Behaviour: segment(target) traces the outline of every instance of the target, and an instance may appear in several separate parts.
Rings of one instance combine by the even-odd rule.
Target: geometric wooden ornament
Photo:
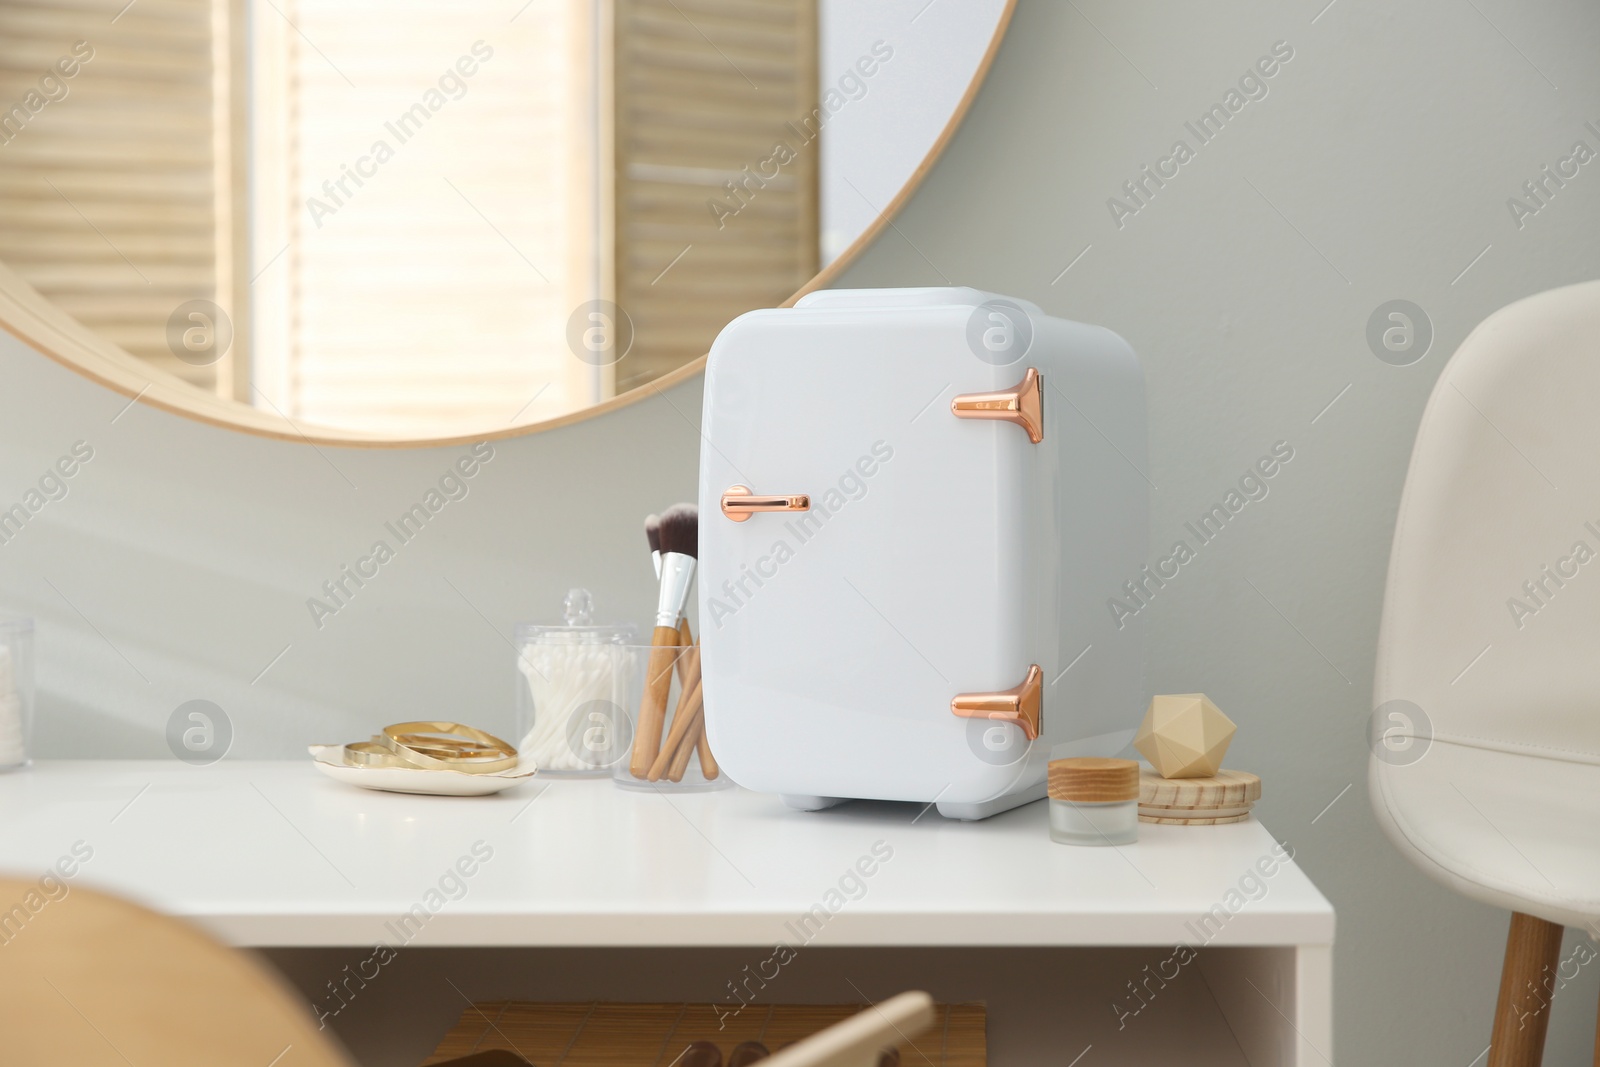
[[[1134,746],[1164,778],[1173,779],[1215,776],[1237,727],[1203,694],[1155,695],[1134,740]]]

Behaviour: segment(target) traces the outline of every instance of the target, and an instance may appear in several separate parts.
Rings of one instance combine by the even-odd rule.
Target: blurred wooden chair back
[[[351,1067],[351,1062],[326,1033],[319,1032],[309,1007],[272,972],[246,954],[226,947],[191,925],[119,899],[48,876],[40,883],[0,878],[0,1061],[11,1067],[126,1067],[130,1064],[193,1067],[251,1064],[264,1067]]]
[[[49,877],[37,882],[0,878],[0,1062],[10,1067],[127,1067],[131,1064],[167,1067],[353,1067],[331,1036],[317,1029],[310,1007],[271,971],[248,954],[224,946],[194,926],[121,899]],[[880,1050],[924,1032],[935,1021],[935,1007],[927,993],[909,992],[890,998],[762,1060],[764,1067],[876,1067]]]

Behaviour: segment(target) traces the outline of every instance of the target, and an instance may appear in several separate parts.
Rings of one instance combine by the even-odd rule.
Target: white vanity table
[[[0,779],[0,871],[35,878],[81,840],[94,850],[71,884],[104,888],[196,922],[230,944],[260,948],[313,1000],[336,1006],[328,987],[382,943],[407,946],[328,1023],[369,1062],[418,1062],[469,999],[714,1001],[736,1010],[735,983],[758,991],[757,971],[774,976],[753,1002],[855,1002],[918,986],[942,1000],[987,1001],[991,1063],[1148,1064],[1310,1065],[1331,1063],[1331,906],[1293,863],[1273,860],[1275,841],[1259,822],[1202,828],[1143,825],[1139,844],[1122,848],[1071,848],[1048,840],[1043,803],[977,823],[953,823],[913,806],[858,803],[818,814],[788,811],[777,798],[736,790],[688,795],[624,793],[605,781],[529,783],[492,798],[432,798],[359,791],[324,778],[307,762],[225,762],[201,769],[172,761],[48,761]],[[1172,952],[1179,942],[1205,945],[1191,963]],[[779,941],[798,949],[791,961],[770,962]]]

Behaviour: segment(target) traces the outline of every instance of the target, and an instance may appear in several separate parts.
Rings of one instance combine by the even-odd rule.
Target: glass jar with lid
[[[593,599],[586,589],[572,589],[563,601],[564,623],[557,625],[522,623],[515,627],[514,640],[517,651],[517,743],[522,760],[534,762],[541,777],[609,777],[616,762],[628,758],[630,736],[625,704],[628,697],[632,659],[626,650],[637,643],[637,630],[631,625],[600,625],[593,622]]]

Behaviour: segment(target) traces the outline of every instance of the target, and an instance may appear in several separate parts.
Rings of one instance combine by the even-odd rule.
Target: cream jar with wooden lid
[[[1052,760],[1048,766],[1049,817],[1051,839],[1059,843],[1078,845],[1117,845],[1134,843],[1138,837],[1138,802],[1140,794],[1140,768],[1136,761],[1104,758],[1079,757]]]

